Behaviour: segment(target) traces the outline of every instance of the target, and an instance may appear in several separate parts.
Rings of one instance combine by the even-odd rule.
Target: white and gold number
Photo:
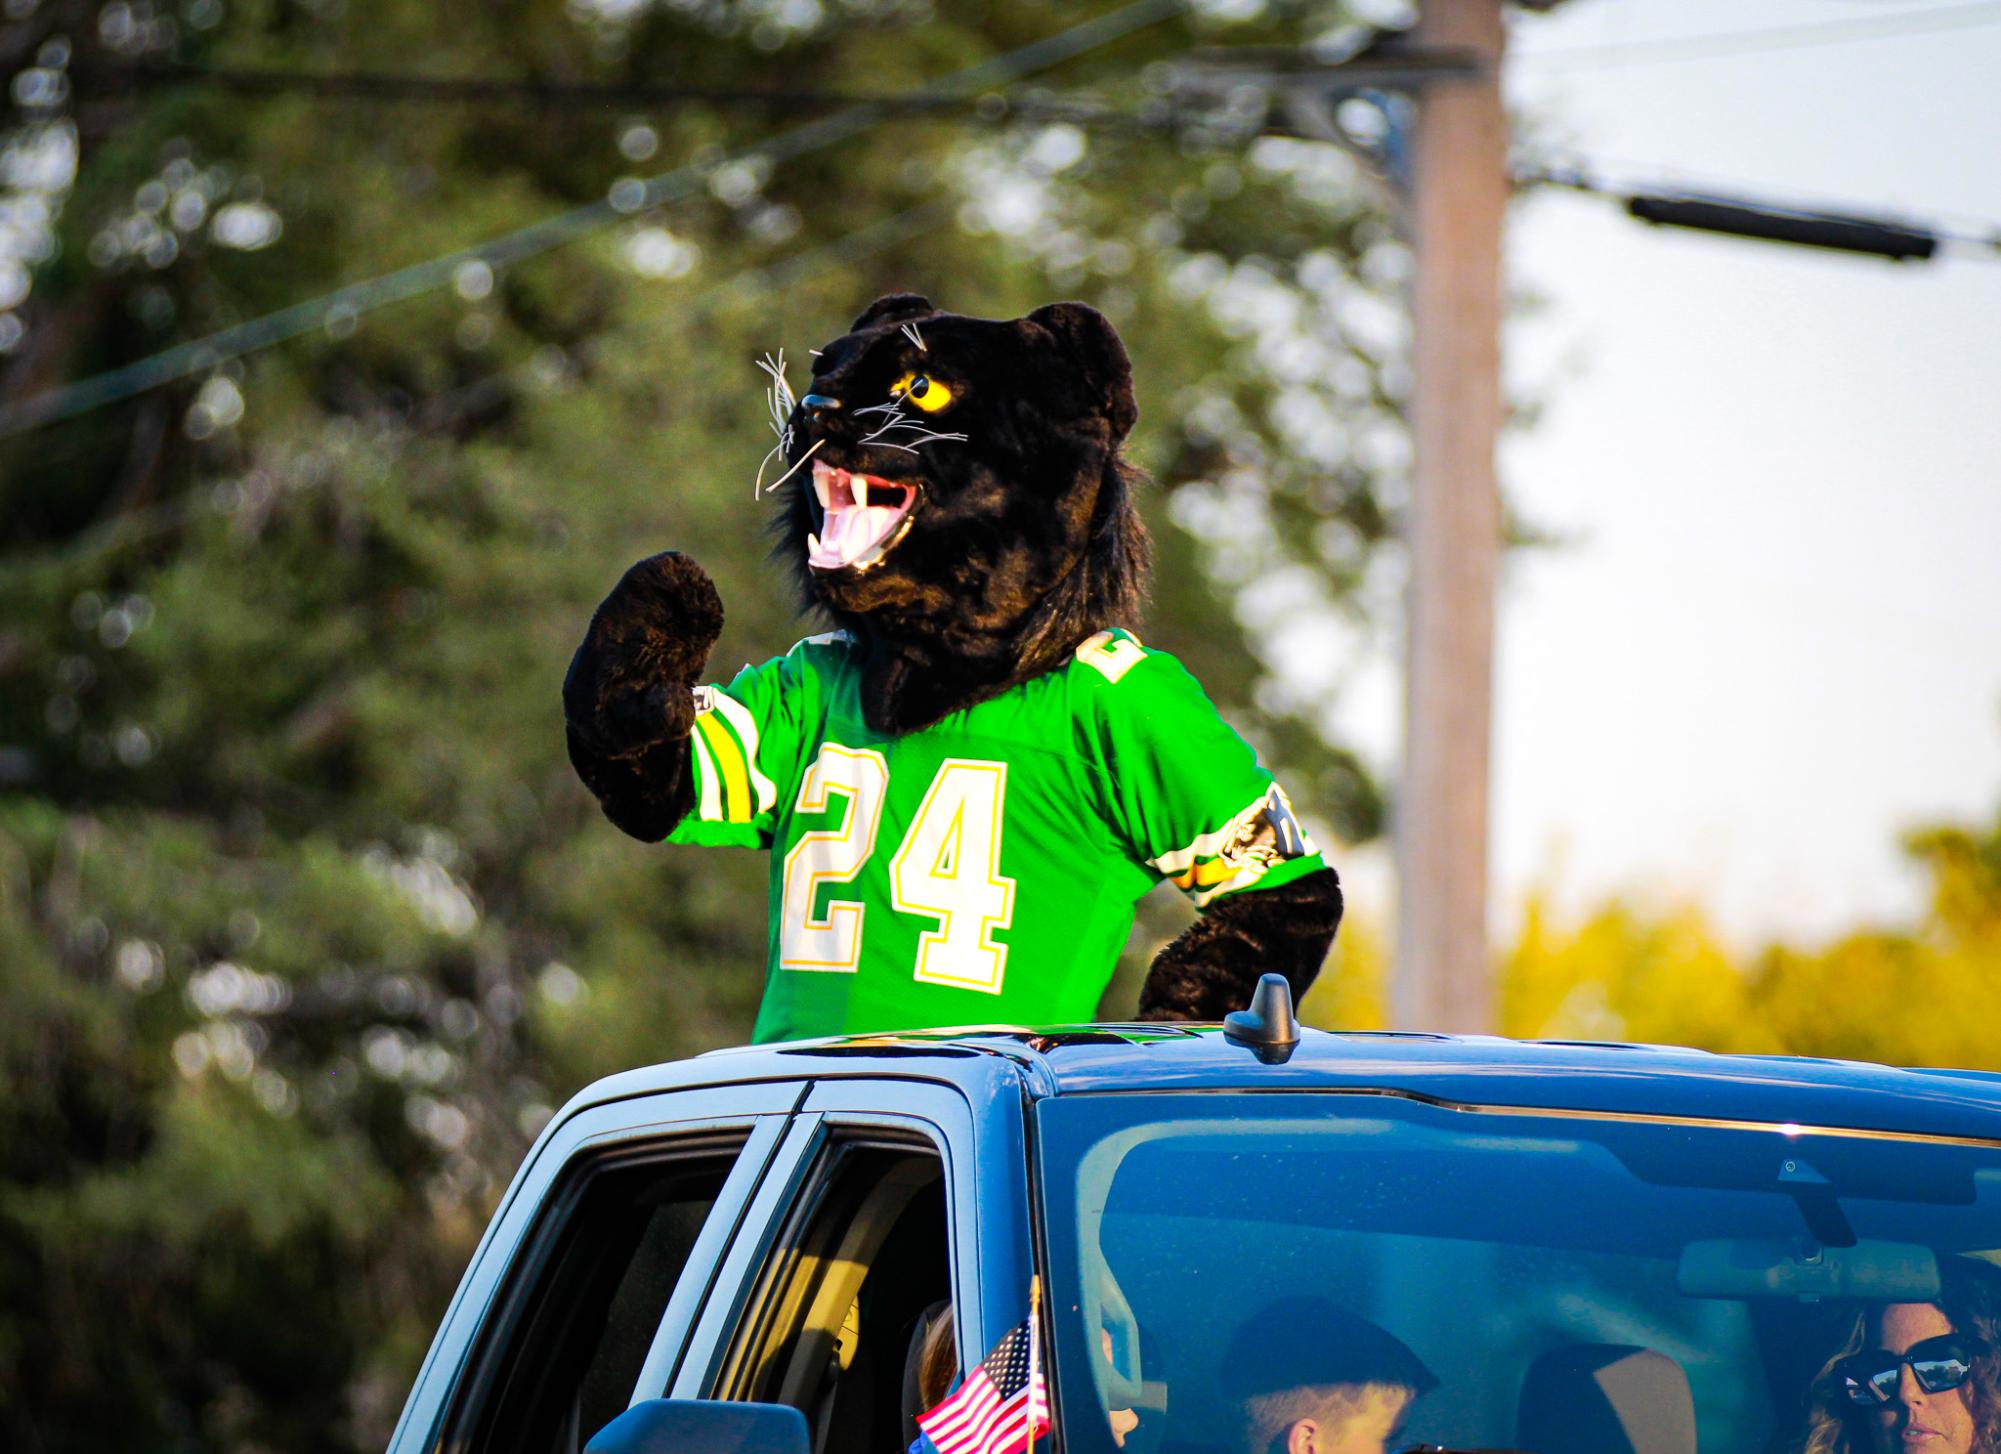
[[[1000,993],[1008,950],[992,936],[1011,925],[1016,883],[1000,873],[1007,767],[1004,763],[949,758],[941,765],[889,866],[893,909],[936,919],[936,926],[921,934],[913,977],[921,982]],[[860,965],[866,904],[832,897],[821,915],[813,913],[816,899],[825,884],[852,882],[873,854],[888,783],[888,765],[878,752],[825,743],[803,779],[795,810],[802,813],[828,813],[831,792],[846,795],[846,808],[837,827],[805,832],[786,856],[780,934],[781,969],[853,973]]]
[[[796,811],[821,814],[829,810],[829,791],[846,794],[847,806],[838,827],[804,833],[786,856],[780,932],[780,968],[794,970],[853,973],[859,966],[865,903],[833,898],[821,917],[814,914],[815,899],[822,884],[851,882],[873,853],[888,777],[887,763],[878,752],[824,744],[802,780]]]
[[[999,993],[1004,976],[1008,947],[994,942],[993,935],[1011,924],[1016,882],[999,873],[1007,768],[1005,763],[948,759],[941,766],[891,864],[892,903],[898,912],[935,917],[938,926],[921,934],[914,974],[917,981]]]

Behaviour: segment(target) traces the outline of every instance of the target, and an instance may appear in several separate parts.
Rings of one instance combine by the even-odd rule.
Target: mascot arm
[[[689,738],[695,727],[694,686],[723,623],[723,606],[711,580],[693,559],[670,551],[635,563],[598,607],[565,677],[563,696],[567,743],[572,766],[619,829],[646,842],[664,839],[686,815],[695,798]]]
[[[1289,800],[1249,746],[1221,717],[1193,677],[1169,654],[1147,650],[1124,632],[1107,632],[1080,647],[1077,658],[1107,678],[1097,695],[1099,743],[1111,788],[1109,813],[1135,857],[1186,893],[1203,917],[1159,953],[1142,988],[1138,1014],[1142,1020],[1214,1020],[1245,1006],[1260,974],[1284,973],[1297,1000],[1313,981],[1332,942],[1343,908],[1338,881],[1294,815]]]
[[[1137,1018],[1142,1021],[1217,1021],[1229,1012],[1247,1007],[1259,976],[1270,971],[1285,975],[1296,1003],[1316,978],[1337,931],[1343,904],[1337,873],[1324,866],[1278,886],[1247,890],[1214,901],[1198,920],[1157,954],[1141,989]]]

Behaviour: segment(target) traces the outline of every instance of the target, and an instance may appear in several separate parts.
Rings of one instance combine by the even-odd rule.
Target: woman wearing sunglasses
[[[1858,1313],[1850,1336],[1814,1382],[1812,1413],[1800,1454],[2001,1454],[2001,1271],[1963,1258],[1942,1258],[1939,1302],[1871,1304]]]

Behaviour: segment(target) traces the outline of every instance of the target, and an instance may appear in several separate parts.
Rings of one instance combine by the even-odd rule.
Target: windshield
[[[1423,1444],[1555,1454],[1767,1454],[1821,1435],[1820,1449],[1951,1454],[1996,1449],[2001,1403],[1994,1358],[1925,1363],[1919,1335],[1989,1333],[2001,1306],[2001,1149],[1812,1130],[1454,1109],[1382,1094],[1069,1095],[1037,1107],[1058,1422],[1066,1454],[1272,1454],[1311,1421],[1322,1453],[1372,1454]],[[1856,1395],[1829,1366],[1835,1355],[1889,1349],[1890,1373]],[[1896,1355],[1906,1352],[1937,1390],[1926,1395]]]

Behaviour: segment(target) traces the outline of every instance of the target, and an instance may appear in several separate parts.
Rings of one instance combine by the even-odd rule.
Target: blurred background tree
[[[606,198],[625,208],[642,179],[692,162],[706,169],[696,196],[617,214],[571,244],[504,267],[467,259],[433,292],[365,315],[334,308],[301,337],[0,442],[0,1438],[11,1448],[350,1450],[381,1446],[449,1288],[515,1160],[566,1094],[601,1072],[742,1040],[761,989],[766,865],[752,855],[642,848],[605,825],[564,761],[556,686],[590,608],[634,557],[672,544],[706,563],[731,610],[714,671],[779,652],[804,631],[771,565],[752,474],[768,443],[757,355],[784,347],[796,362],[882,291],[916,288],[956,311],[1010,317],[1058,296],[1091,300],[1120,325],[1136,361],[1161,579],[1149,638],[1181,655],[1279,768],[1320,832],[1355,843],[1380,828],[1378,789],[1329,725],[1341,679],[1333,635],[1374,629],[1404,461],[1403,251],[1358,165],[1335,148],[1260,136],[1255,95],[1195,120],[1170,114],[1161,63],[1202,42],[1358,44],[1365,34],[1336,4],[1196,5],[979,105],[891,114],[840,146],[773,166],[740,149],[827,110],[814,96],[903,93],[1077,23],[1079,7],[891,0],[581,0],[444,7],[393,0],[7,0],[0,35],[11,95],[0,159],[0,395],[11,405],[272,311]],[[372,74],[758,91],[765,99],[586,105],[522,94],[467,104],[241,85],[263,74]],[[1185,911],[1152,901],[1107,1011],[1129,1012],[1140,966]]]
[[[1504,1030],[1510,1035],[1686,1044],[1717,1051],[1828,1056],[1900,1064],[2001,1070],[2001,982],[1993,970],[2001,960],[2001,811],[1991,826],[1942,825],[1909,834],[1904,847],[1929,884],[1930,911],[1914,926],[1858,929],[1822,946],[1773,945],[1752,956],[1735,955],[1696,906],[1665,911],[1613,901],[1568,924],[1542,903],[1530,903],[1522,932],[1503,967]]]
[[[375,312],[318,314],[306,335],[0,442],[0,1440],[13,1449],[353,1450],[382,1447],[432,1326],[506,1176],[555,1105],[596,1074],[742,1040],[761,989],[766,865],[756,855],[642,848],[605,825],[564,761],[556,686],[590,609],[633,557],[672,544],[705,562],[731,609],[714,672],[781,651],[804,631],[770,565],[753,472],[769,441],[756,356],[784,347],[795,363],[880,292],[913,287],[956,311],[1008,317],[1060,296],[1088,299],[1118,323],[1135,359],[1160,578],[1148,638],[1182,656],[1280,771],[1319,833],[1351,845],[1380,831],[1380,791],[1331,724],[1355,643],[1393,621],[1394,528],[1407,458],[1402,288],[1410,267],[1375,187],[1341,149],[1260,134],[1265,98],[1242,92],[1203,117],[1179,110],[1163,65],[1201,43],[1360,45],[1368,33],[1341,4],[1209,0],[976,105],[895,113],[837,147],[773,166],[737,153],[828,108],[816,97],[905,93],[1079,22],[1080,6],[883,0],[521,0],[449,8],[403,0],[3,0],[0,57],[11,86],[0,146],[0,399],[11,405],[359,280],[453,252],[698,163],[702,188],[505,267],[466,259],[432,292]],[[2001,923],[2001,836],[1944,829],[1913,841],[1939,888],[1928,924],[1738,964],[1699,919],[1611,907],[1573,927],[1537,912],[1507,966],[1510,1029],[1992,1064],[1973,1011],[1944,1026],[1916,985],[1983,1007]],[[762,92],[763,98],[584,105],[521,93],[469,104],[225,83],[266,74],[401,75]],[[1361,904],[1306,1012],[1320,1024],[1382,1023],[1382,915]],[[1186,912],[1154,895],[1105,1009],[1127,1013],[1140,967]]]

